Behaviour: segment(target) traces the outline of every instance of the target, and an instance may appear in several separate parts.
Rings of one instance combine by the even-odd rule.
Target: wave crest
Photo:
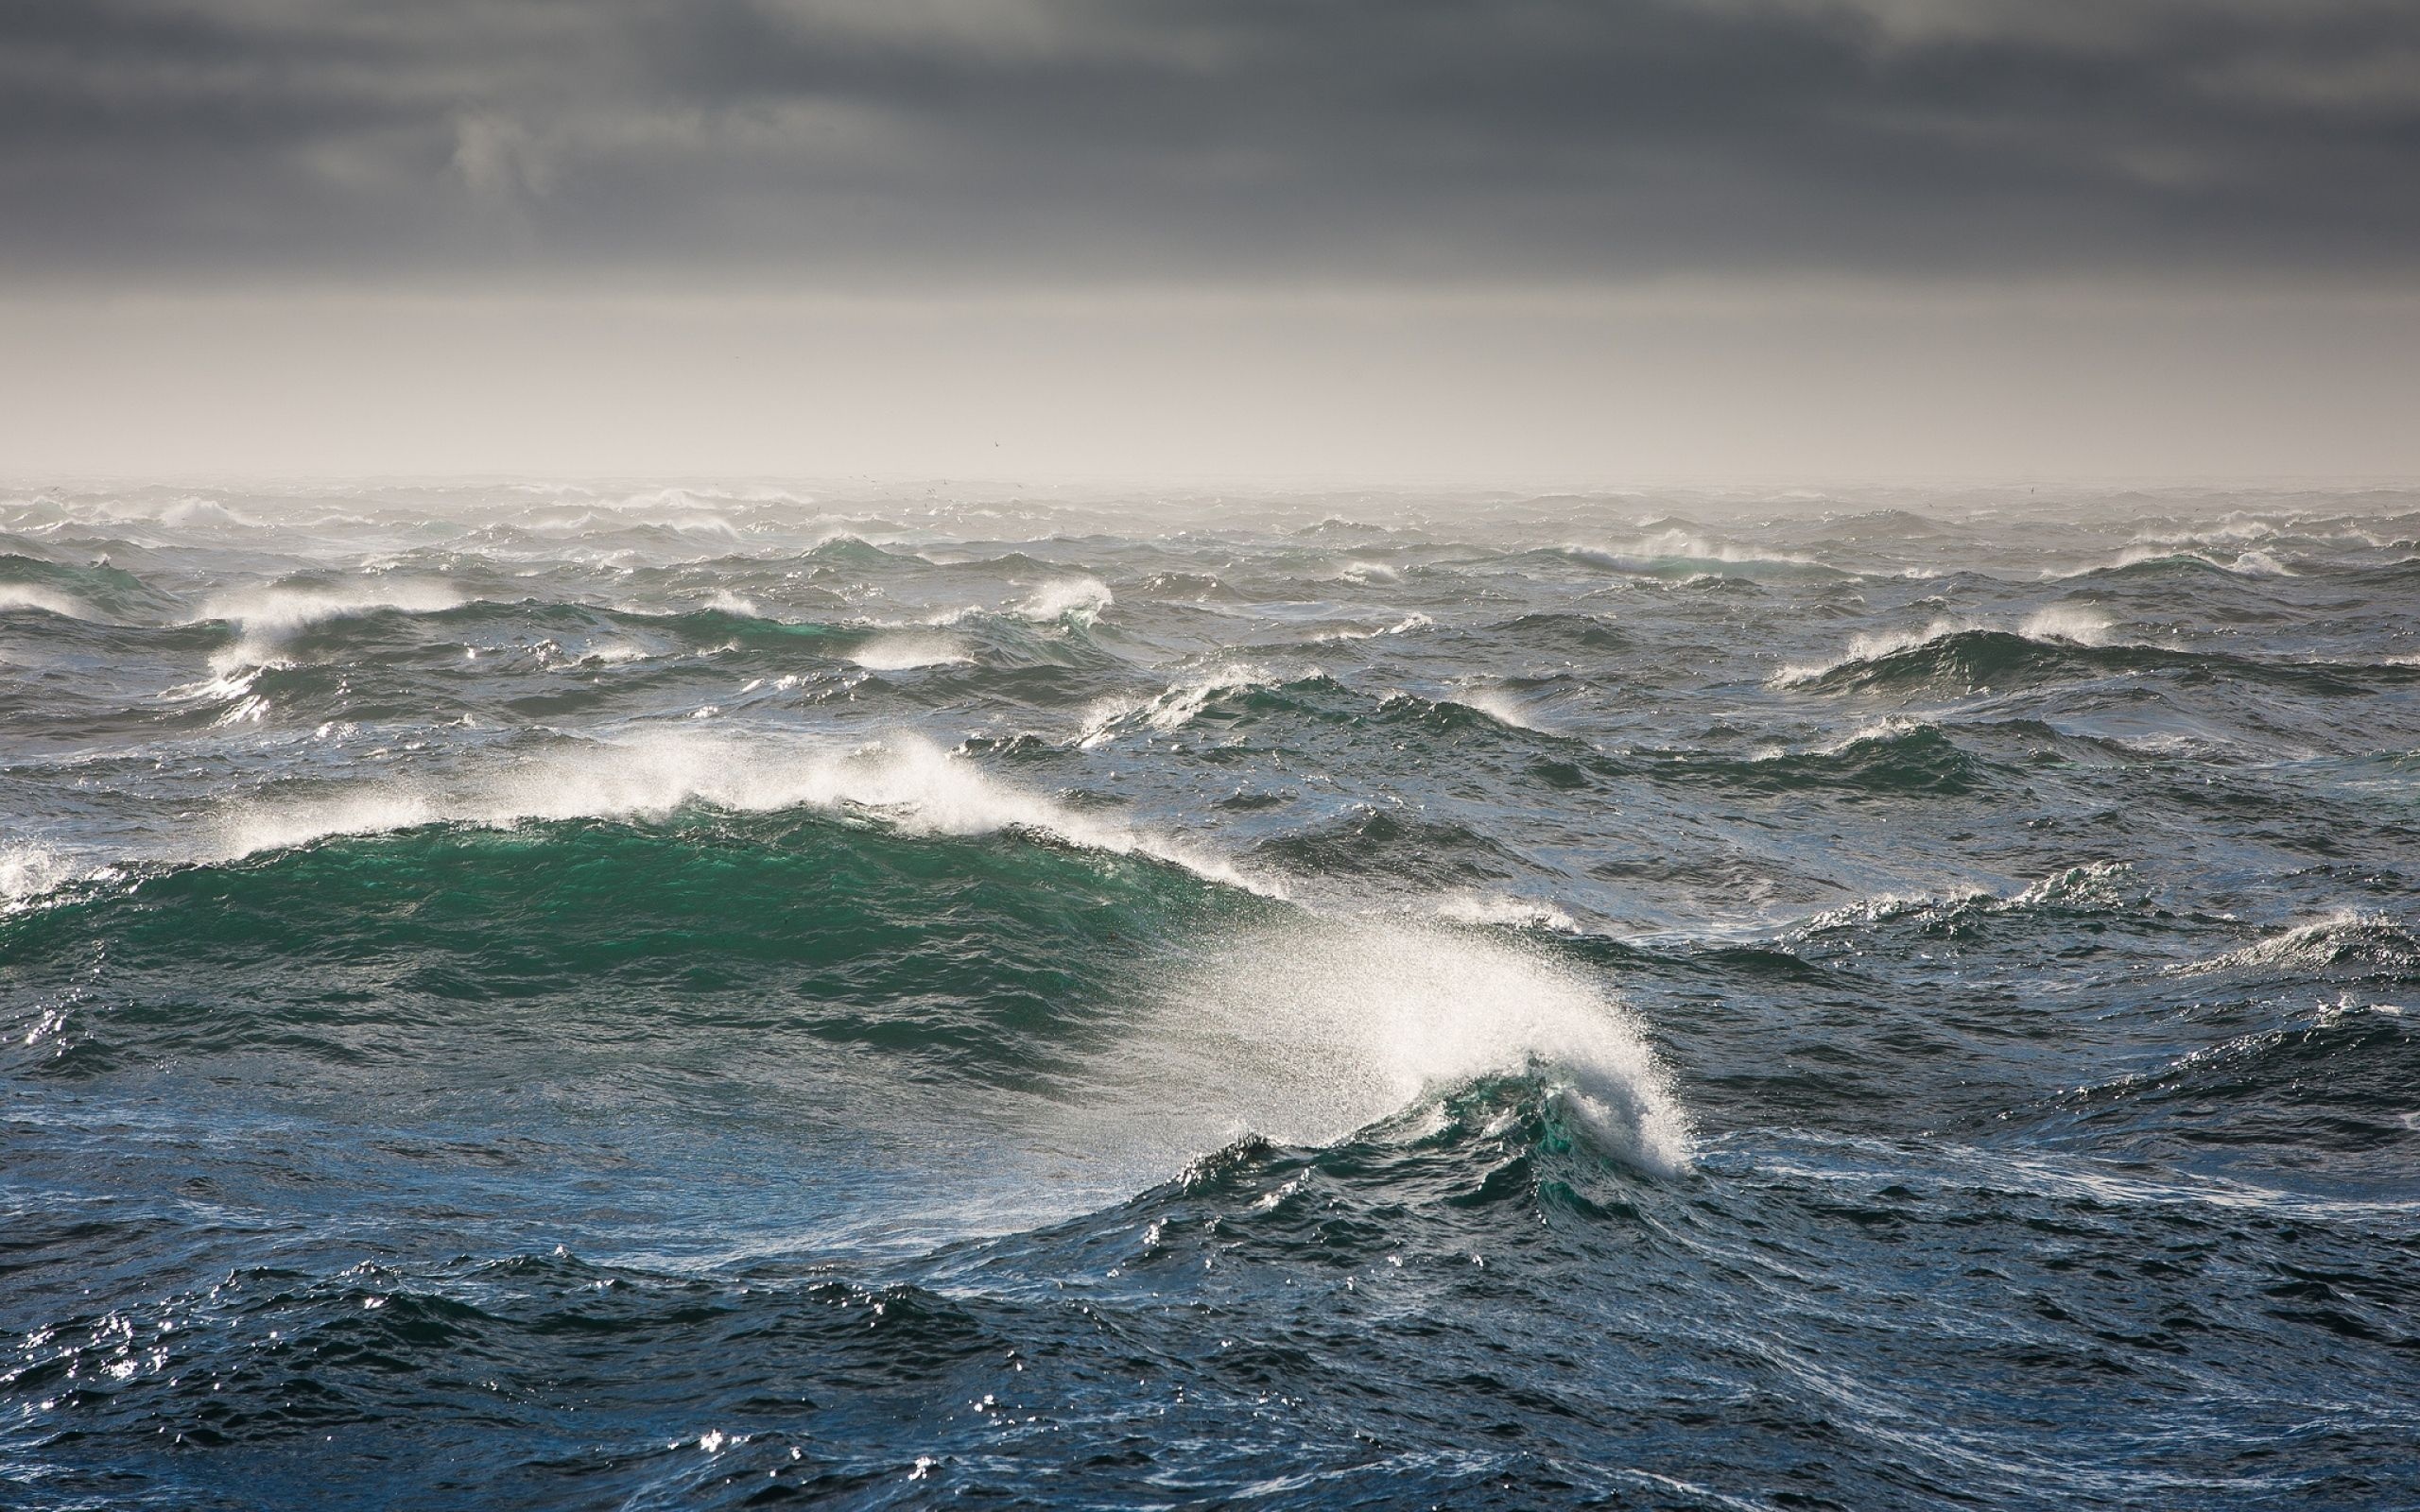
[[[1779,689],[1812,684],[1862,668],[1877,668],[1915,653],[1945,654],[2017,641],[2025,646],[2055,650],[2072,647],[2096,648],[2116,644],[2116,626],[2109,614],[2086,604],[2051,604],[2031,613],[2012,631],[1970,619],[1937,618],[1924,628],[1855,635],[1842,654],[1830,660],[1789,664],[1768,679],[1768,686]]]
[[[436,612],[459,606],[465,598],[448,583],[424,579],[375,580],[323,586],[275,584],[222,593],[204,602],[201,618],[234,622],[240,628],[236,643],[213,658],[214,669],[223,674],[241,666],[262,664],[276,658],[291,637],[315,625],[385,610],[415,613]]]
[[[1129,1084],[1150,1087],[1159,1107],[1200,1109],[1226,1125],[1211,1137],[1253,1133],[1288,1143],[1328,1144],[1429,1098],[1492,1075],[1536,1075],[1570,1121],[1602,1152],[1660,1175],[1686,1171],[1694,1159],[1691,1123],[1667,1071],[1630,1012],[1582,974],[1540,950],[1443,925],[1387,919],[1303,919],[1239,936],[1191,961],[1169,980],[1155,1030],[1123,1051]],[[1178,1131],[1173,1143],[1204,1143],[1199,1129]]]
[[[928,742],[908,736],[853,748],[782,744],[683,728],[618,742],[579,742],[450,789],[379,784],[305,802],[244,804],[222,817],[215,860],[302,845],[326,837],[406,829],[441,821],[503,827],[528,820],[619,817],[665,813],[693,802],[742,813],[798,808],[873,811],[908,832],[969,835],[1013,829],[1040,833],[1082,848],[1166,862],[1214,881],[1269,895],[1283,894],[1276,881],[1249,876],[1220,856],[1175,839],[1089,815],[996,780]]]

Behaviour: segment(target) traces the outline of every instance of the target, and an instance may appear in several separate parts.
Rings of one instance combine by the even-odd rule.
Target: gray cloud
[[[1040,284],[1095,280],[1528,282],[1668,275],[2242,276],[2408,285],[2420,252],[2420,11],[2402,0],[22,0],[0,12],[0,264],[14,280],[652,278]]]

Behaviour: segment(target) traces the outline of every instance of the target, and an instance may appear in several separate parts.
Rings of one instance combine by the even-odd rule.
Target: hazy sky
[[[0,459],[7,472],[610,472],[1361,476],[1386,481],[2063,474],[2420,474],[2420,6],[2402,0],[19,0],[0,12]]]

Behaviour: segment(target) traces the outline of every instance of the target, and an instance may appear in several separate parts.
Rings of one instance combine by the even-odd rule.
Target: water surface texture
[[[11,1507],[233,1509],[1250,1504],[1272,1507],[2413,1507],[2420,1487],[2420,495],[2380,491],[1150,497],[979,489],[391,488],[19,492],[0,512],[0,1474]]]

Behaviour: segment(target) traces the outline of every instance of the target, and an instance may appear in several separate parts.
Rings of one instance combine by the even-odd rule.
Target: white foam
[[[201,619],[233,621],[242,627],[237,643],[213,658],[213,667],[223,673],[239,666],[263,664],[275,659],[283,641],[308,626],[389,608],[416,613],[442,610],[462,604],[463,597],[448,584],[437,580],[372,578],[322,587],[268,585],[215,594],[202,607]]]
[[[1045,582],[1014,609],[1019,616],[1041,624],[1068,620],[1086,627],[1096,623],[1100,612],[1115,601],[1110,589],[1095,577],[1080,576]]]
[[[91,606],[72,595],[34,584],[0,584],[0,610],[29,608],[43,610],[61,617],[75,619],[94,619],[95,615]]]
[[[36,843],[19,841],[0,845],[0,903],[16,903],[47,892],[69,881],[75,868],[60,853]]]
[[[1357,558],[1346,560],[1335,575],[1336,580],[1363,585],[1374,583],[1393,583],[1401,580],[1401,570],[1386,563]]]
[[[1479,687],[1456,690],[1453,700],[1477,710],[1501,724],[1536,732],[1547,732],[1545,729],[1512,695],[1502,689]]]
[[[2198,529],[2172,533],[2136,536],[2135,543],[2141,546],[2172,548],[2210,545],[2232,546],[2247,541],[2270,539],[2281,534],[2280,525],[2271,521],[2238,513],[2224,517],[2220,523]]]
[[[2128,863],[2102,861],[2083,864],[2044,877],[2005,897],[1973,885],[1956,887],[1941,895],[1881,893],[1812,917],[1793,932],[1801,937],[1844,928],[1864,928],[1910,914],[1954,913],[1970,909],[2001,915],[2050,904],[2095,908],[2123,907],[2146,897]]]
[[[975,661],[962,643],[950,635],[927,632],[893,631],[875,635],[844,654],[850,662],[873,671],[894,671],[940,665],[965,664]]]
[[[2064,603],[2047,606],[2033,612],[2020,625],[2019,633],[2029,639],[2038,641],[2061,640],[2086,646],[2097,646],[2108,644],[2113,638],[2114,621],[2105,611],[2088,605]]]
[[[1440,898],[1434,905],[1439,917],[1462,924],[1526,929],[1543,929],[1566,934],[1578,934],[1581,928],[1571,915],[1554,905],[1511,896],[1458,891]]]
[[[2420,954],[2409,934],[2385,914],[2346,909],[2314,922],[2296,926],[2210,959],[2169,968],[2168,974],[2200,974],[2222,971],[2278,966],[2314,969],[2326,965],[2360,935],[2380,935],[2405,953]]]
[[[1288,1143],[1330,1143],[1438,1093],[1487,1075],[1536,1074],[1547,1082],[1564,1116],[1600,1149],[1654,1172],[1678,1173],[1691,1164],[1692,1128],[1668,1075],[1628,1011],[1583,974],[1537,949],[1438,923],[1303,917],[1218,944],[1170,974],[1156,1020],[1114,1057],[1114,1078],[1150,1106],[1118,1112],[1139,1135],[1171,1148],[1211,1148],[1249,1132]]]
[[[216,502],[199,498],[189,498],[167,507],[157,518],[161,524],[174,527],[189,527],[199,524],[229,525],[249,528],[260,528],[262,523]]]
[[[2188,536],[2145,540],[2125,547],[2113,559],[2063,576],[2073,576],[2166,559],[2187,559],[2240,576],[2299,576],[2265,550],[2235,548],[2231,558],[2225,560],[2204,543],[2212,538]]]
[[[873,810],[908,833],[971,835],[1015,828],[1046,833],[1088,850],[1163,860],[1218,882],[1277,897],[1285,889],[1274,881],[1248,875],[1223,858],[1169,837],[1081,812],[998,781],[927,742],[908,737],[856,747],[732,735],[694,724],[612,742],[580,743],[451,787],[389,783],[301,803],[242,804],[222,815],[210,860],[305,844],[333,835],[381,833],[442,821],[506,827],[521,821],[662,815],[693,801],[741,813],[803,807]]]
[[[703,602],[708,610],[734,615],[753,618],[762,617],[760,609],[752,599],[731,591],[718,589],[710,593]]]
[[[1113,737],[1116,726],[1139,714],[1150,728],[1168,732],[1184,727],[1216,697],[1257,687],[1273,687],[1283,680],[1278,673],[1252,663],[1228,663],[1190,680],[1171,684],[1163,694],[1142,704],[1108,699],[1096,706],[1079,740],[1083,748],[1093,748]]]
[[[1891,714],[1862,725],[1832,741],[1808,747],[1809,754],[1827,757],[1841,755],[1861,745],[1894,739],[1929,727],[1927,721],[1901,714]],[[1791,753],[1787,747],[1777,747],[1761,751],[1752,759],[1762,762],[1787,759]]]
[[[648,517],[648,523],[664,526],[683,534],[706,536],[725,540],[736,539],[741,533],[737,525],[725,516],[710,510],[694,509],[677,511]]]
[[[1973,622],[1937,619],[1923,630],[1862,632],[1853,637],[1845,653],[1830,661],[1788,664],[1768,679],[1768,685],[1778,688],[1812,681],[1842,667],[1871,662],[1924,645],[1935,640],[1978,627]]]
[[[2083,864],[2040,879],[1993,906],[2001,911],[2014,911],[2049,904],[2108,907],[2139,901],[2147,894],[2136,882],[2132,865],[2119,861],[2101,861]]]
[[[1317,643],[1325,644],[1370,640],[1382,637],[1402,635],[1413,630],[1426,627],[1435,623],[1427,615],[1416,611],[1392,625],[1375,628],[1327,632],[1314,638]]]
[[[1565,554],[1583,561],[1629,572],[1664,560],[1692,560],[1741,564],[1765,563],[1778,565],[1824,566],[1820,559],[1805,554],[1754,549],[1715,541],[1696,533],[1676,529],[1668,529],[1605,546],[1573,544],[1564,547]]]
[[[1868,632],[1855,635],[1843,654],[1831,660],[1788,664],[1766,680],[1769,687],[1781,688],[1810,682],[1843,667],[1874,662],[1964,632],[1997,627],[1986,621],[1937,617],[1921,630]],[[2017,624],[2014,633],[2038,644],[2061,643],[2096,648],[2117,643],[2116,623],[2105,611],[2087,604],[2059,603],[2037,609]]]
[[[1149,706],[1146,700],[1113,696],[1096,699],[1089,707],[1078,732],[1076,744],[1080,749],[1095,749],[1115,738],[1117,727],[1130,717]]]

